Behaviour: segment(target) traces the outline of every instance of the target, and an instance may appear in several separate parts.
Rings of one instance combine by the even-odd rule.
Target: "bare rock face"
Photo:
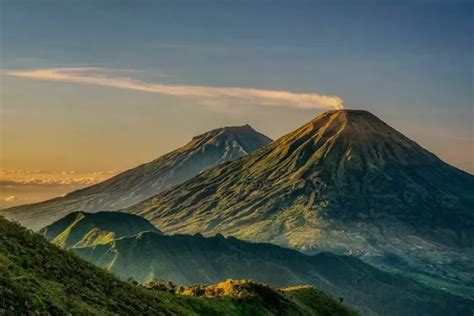
[[[474,176],[450,166],[370,113],[357,110],[337,110],[324,113],[293,132],[286,135],[251,155],[213,168],[180,185],[125,210],[148,218],[166,233],[202,233],[206,235],[221,233],[253,241],[270,242],[308,252],[333,251],[360,256],[368,261],[390,268],[406,268],[448,278],[455,283],[457,279],[472,280],[472,268],[468,268],[473,259],[474,231]],[[466,267],[462,272],[454,265]]]
[[[101,183],[79,190],[70,193],[65,196],[39,203],[25,205],[3,210],[1,214],[8,218],[19,222],[26,227],[36,230],[70,213],[78,211],[93,212],[113,210],[133,205],[147,198],[183,182],[191,178],[204,170],[224,162],[232,160],[252,152],[269,143],[271,139],[256,131],[248,125],[242,126],[226,127],[213,130],[193,138],[188,144],[150,162],[124,172]]]

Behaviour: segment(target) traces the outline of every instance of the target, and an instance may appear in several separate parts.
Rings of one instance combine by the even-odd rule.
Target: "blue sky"
[[[141,82],[182,86],[230,87],[310,93],[340,97],[348,108],[368,109],[393,126],[449,162],[474,173],[473,116],[473,3],[468,1],[138,1],[2,1],[1,5],[1,42],[2,164],[4,169],[57,168],[98,170],[123,169],[154,158],[186,142],[192,135],[224,125],[240,125],[248,123],[271,137],[276,138],[296,128],[324,110],[323,108],[271,107],[215,100],[203,105],[192,97],[184,98],[75,82],[46,81],[5,75],[8,70],[25,71],[34,69],[99,67],[108,73],[119,70],[120,74]]]

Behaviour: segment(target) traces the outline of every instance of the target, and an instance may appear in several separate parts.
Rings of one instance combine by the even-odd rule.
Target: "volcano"
[[[65,196],[34,204],[20,206],[1,211],[3,216],[19,222],[26,227],[36,230],[70,213],[78,211],[94,212],[112,210],[130,206],[158,193],[186,181],[206,169],[224,162],[232,160],[252,152],[269,143],[271,139],[256,131],[248,125],[243,125],[216,129],[194,137],[188,144],[150,162],[124,172],[101,183],[79,190],[70,193]]]
[[[474,176],[449,165],[369,112],[358,110],[335,110],[326,112],[294,131],[282,137],[252,154],[210,169],[184,183],[122,211],[142,215],[166,233],[201,233],[209,236],[218,233],[252,241],[269,242],[307,252],[331,251],[359,256],[382,265],[408,265],[426,273],[450,275],[454,278],[465,278],[465,274],[449,270],[453,263],[468,268],[473,257],[474,223]]]

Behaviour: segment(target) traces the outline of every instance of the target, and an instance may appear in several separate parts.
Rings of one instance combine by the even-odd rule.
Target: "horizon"
[[[166,2],[138,2],[73,1],[67,4],[59,0],[37,1],[8,1],[1,2],[0,97],[0,208],[37,201],[69,192],[104,180],[120,172],[152,160],[185,144],[195,136],[220,127],[248,125],[272,139],[282,136],[330,109],[358,109],[367,110],[447,163],[469,173],[474,174],[473,77],[473,4],[468,1],[402,1],[382,3],[341,1],[254,3],[250,1],[190,3],[186,1]]]

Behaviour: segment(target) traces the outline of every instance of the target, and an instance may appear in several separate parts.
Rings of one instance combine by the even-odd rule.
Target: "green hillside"
[[[354,257],[324,253],[309,256],[296,251],[265,243],[251,243],[220,235],[206,238],[199,234],[193,235],[163,235],[150,232],[145,232],[132,236],[119,238],[109,242],[85,247],[70,248],[82,258],[108,270],[125,279],[131,277],[143,283],[156,279],[169,280],[179,285],[215,283],[227,279],[249,279],[279,287],[301,284],[311,284],[337,297],[342,297],[346,303],[369,315],[445,315],[449,313],[457,315],[468,315],[474,307],[474,301],[446,293],[397,274],[384,272]],[[117,229],[128,224],[123,213],[110,213],[110,218],[117,214],[117,219],[112,221],[117,225]],[[76,223],[63,229],[74,234],[82,227]],[[45,232],[57,230],[61,220],[45,228]],[[81,216],[95,218],[102,213],[81,213]],[[54,236],[48,238],[55,240]]]
[[[230,295],[226,295],[216,298],[199,297],[180,295],[149,289],[119,280],[111,274],[80,259],[68,251],[60,249],[49,243],[40,235],[27,230],[0,217],[0,315],[320,315],[324,316],[337,315],[358,315],[321,292],[314,289],[291,289],[275,290],[263,285],[251,283],[250,296],[241,298]]]
[[[150,231],[156,233],[161,233],[158,229],[142,217],[130,214],[118,212],[100,212],[96,213],[74,212],[57,221],[53,224],[39,230],[46,238],[59,246],[67,248],[92,245],[106,243],[117,238],[134,235],[140,232]]]

